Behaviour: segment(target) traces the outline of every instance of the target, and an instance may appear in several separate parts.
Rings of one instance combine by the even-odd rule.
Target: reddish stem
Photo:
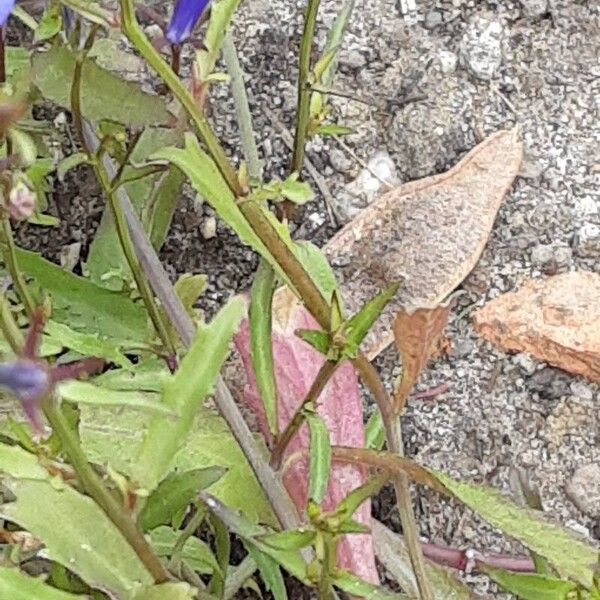
[[[443,383],[428,389],[422,392],[417,393],[412,397],[415,399],[431,399],[441,394],[446,393],[449,389],[448,383]]]

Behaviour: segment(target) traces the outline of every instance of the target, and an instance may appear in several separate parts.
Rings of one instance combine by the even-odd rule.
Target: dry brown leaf
[[[592,272],[574,272],[554,276],[543,280],[530,280],[518,291],[505,294],[489,302],[474,315],[475,329],[481,336],[505,350],[528,352],[536,358],[575,374],[582,375],[596,381],[600,380],[600,275]]]
[[[394,413],[399,414],[402,410],[406,401],[420,374],[436,350],[448,320],[450,309],[449,304],[432,309],[418,309],[411,314],[403,310],[399,310],[393,325],[393,333],[398,350],[402,360],[402,375],[400,383],[394,397]]]
[[[520,168],[522,157],[522,145],[517,129],[500,131],[487,138],[446,173],[405,184],[385,194],[344,227],[323,249],[333,266],[342,290],[344,301],[350,313],[359,310],[365,302],[388,284],[398,281],[402,284],[397,298],[390,303],[366,339],[363,348],[369,358],[375,357],[393,341],[392,328],[393,319],[399,310],[412,311],[421,308],[434,308],[458,286],[474,267],[485,246],[498,210]]]

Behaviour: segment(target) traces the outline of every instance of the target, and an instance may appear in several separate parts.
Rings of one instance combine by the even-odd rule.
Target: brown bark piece
[[[409,312],[422,308],[434,308],[458,286],[474,267],[485,246],[498,210],[520,168],[522,157],[522,146],[517,129],[500,131],[487,138],[446,173],[402,185],[384,195],[363,211],[328,242],[324,250],[333,267],[350,315],[360,309],[365,302],[390,283],[398,281],[402,284],[397,298],[390,303],[365,340],[363,348],[369,358],[375,357],[393,341],[392,323],[397,312],[402,309]]]
[[[575,374],[582,375],[594,381],[600,381],[600,275],[592,272],[572,272],[540,280],[530,280],[518,291],[505,294],[489,302],[474,315],[475,330],[483,337],[504,350],[527,352],[538,359]]]
[[[402,377],[394,398],[394,414],[400,414],[411,391],[429,360],[435,352],[447,323],[450,310],[450,305],[429,309],[419,309],[411,313],[401,310],[397,314],[393,327],[393,332],[398,350],[402,360]]]

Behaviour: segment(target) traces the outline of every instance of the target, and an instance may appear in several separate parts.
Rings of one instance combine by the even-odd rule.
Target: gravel
[[[600,35],[600,4],[583,0],[417,0],[416,24],[408,24],[399,13],[397,0],[359,0],[344,45],[335,88],[356,98],[330,97],[336,121],[355,129],[344,141],[361,160],[368,163],[378,152],[386,152],[396,168],[397,180],[407,181],[445,171],[478,142],[497,129],[520,125],[528,157],[523,172],[506,199],[485,252],[466,282],[447,333],[454,350],[432,363],[417,387],[418,392],[445,382],[450,389],[437,400],[410,400],[403,422],[406,451],[424,465],[510,493],[509,474],[512,467],[529,468],[540,487],[545,511],[598,543],[598,477],[600,426],[596,415],[600,388],[521,355],[511,358],[476,338],[469,321],[472,310],[500,293],[517,288],[525,279],[571,269],[600,270]],[[297,52],[304,2],[294,0],[246,1],[236,22],[235,35],[246,75],[258,144],[268,178],[284,178],[291,154],[274,122],[293,130]],[[172,276],[186,271],[207,273],[209,284],[201,306],[210,314],[232,294],[248,288],[258,261],[219,221],[215,232],[205,224],[215,215],[208,206],[195,207],[188,193],[175,219],[162,257]],[[82,167],[55,186],[51,206],[60,209],[63,220],[57,230],[19,230],[20,241],[57,259],[62,246],[80,241],[83,257],[103,204]],[[437,542],[490,551],[524,551],[463,508],[424,489],[416,506],[422,536]],[[308,158],[325,178],[333,198],[341,196],[363,167],[328,138],[309,145]],[[229,89],[214,85],[209,115],[229,154],[238,157],[239,138]],[[322,244],[335,230],[320,193],[316,202],[299,211],[293,225],[295,235]],[[341,2],[322,0],[317,40],[322,44]],[[398,356],[390,349],[376,361],[390,390],[398,373]],[[380,517],[396,528],[399,522],[387,491],[374,503]],[[482,577],[467,576],[480,592],[503,598]]]

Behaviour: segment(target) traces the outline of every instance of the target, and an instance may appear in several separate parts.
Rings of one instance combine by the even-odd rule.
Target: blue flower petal
[[[37,363],[23,359],[12,362],[0,364],[0,386],[13,394],[23,402],[40,398],[46,394],[50,388],[50,378],[47,371]]]
[[[165,35],[166,39],[172,44],[178,45],[186,41],[190,36],[202,14],[209,4],[211,0],[177,0],[174,10]]]
[[[3,26],[6,22],[15,4],[16,0],[0,0],[0,26]]]

